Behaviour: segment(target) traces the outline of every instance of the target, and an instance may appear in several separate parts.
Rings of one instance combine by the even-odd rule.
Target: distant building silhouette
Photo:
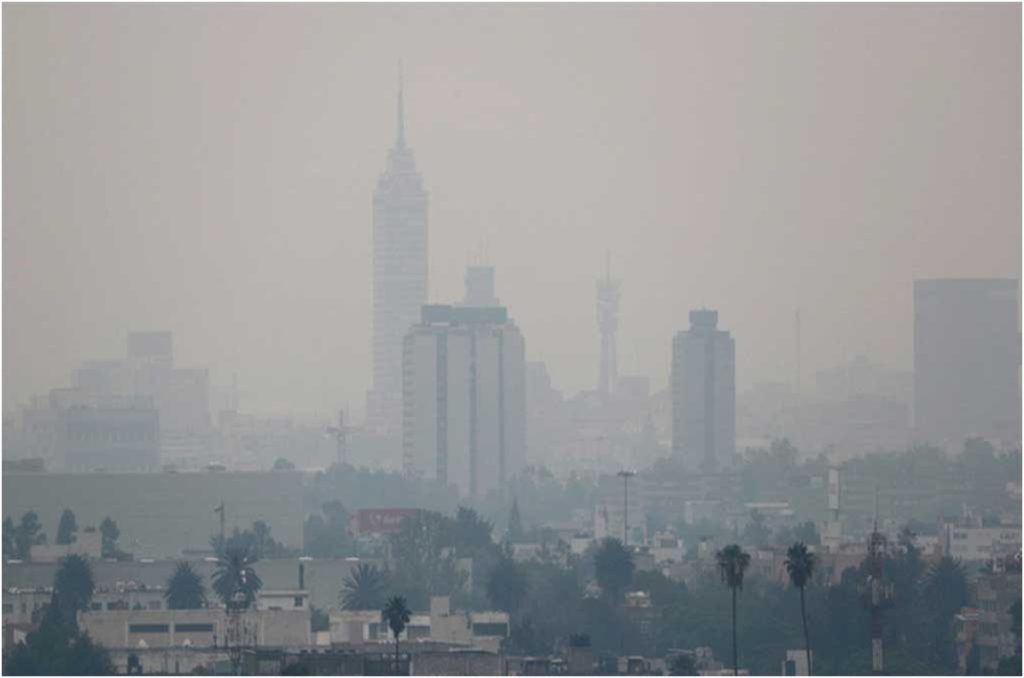
[[[518,328],[508,317],[505,307],[456,307],[444,305],[423,306],[421,323],[413,327],[405,337],[403,368],[404,374],[403,440],[404,464],[407,472],[457,486],[461,495],[476,499],[500,488],[525,465],[525,342]]]
[[[914,281],[914,427],[917,440],[946,446],[957,452],[967,437],[979,436],[1011,444],[1021,441],[1020,331],[1018,321],[1018,281],[1011,279],[934,279]]]
[[[735,342],[728,332],[717,329],[718,311],[701,309],[689,312],[690,329],[676,334],[673,343],[672,376],[671,380],[673,419],[673,452],[676,457],[703,471],[714,471],[725,460],[729,459],[735,452]]]
[[[402,344],[404,335],[417,321],[420,308],[426,301],[428,279],[427,248],[427,213],[428,197],[416,168],[413,153],[405,143],[403,90],[400,76],[398,96],[395,146],[389,151],[386,169],[379,179],[374,195],[373,221],[374,263],[373,306],[373,343],[374,361],[373,386],[367,396],[367,428],[373,432],[389,435],[399,435],[402,416]]]
[[[493,266],[483,265],[476,265],[467,267],[465,278],[466,295],[462,305],[479,307],[488,306],[498,306],[499,302],[495,295],[495,271]]]

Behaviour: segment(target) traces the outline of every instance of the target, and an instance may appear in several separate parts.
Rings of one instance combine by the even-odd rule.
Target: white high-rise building
[[[718,311],[701,309],[689,312],[690,330],[677,333],[674,339],[672,369],[673,453],[692,467],[708,472],[716,470],[735,454],[735,349],[734,340],[727,331],[717,329]]]
[[[404,465],[407,472],[457,487],[460,495],[477,499],[494,490],[498,490],[525,465],[525,341],[515,324],[508,319],[505,307],[485,307],[430,305],[422,308],[422,320],[405,337],[403,369],[404,373],[403,432]]]
[[[402,410],[402,344],[405,333],[417,322],[421,306],[426,302],[428,278],[427,239],[427,213],[428,197],[416,168],[412,150],[406,145],[404,131],[403,91],[400,78],[397,111],[397,136],[395,146],[389,151],[386,169],[380,177],[374,194],[373,225],[374,276],[373,291],[373,344],[374,362],[373,385],[367,396],[367,428],[375,433],[397,436],[401,428]]]

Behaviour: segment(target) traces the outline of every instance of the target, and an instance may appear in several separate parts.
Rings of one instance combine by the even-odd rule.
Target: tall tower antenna
[[[610,252],[606,256],[606,267],[605,276],[597,280],[597,314],[598,326],[601,337],[601,348],[598,392],[605,398],[609,397],[614,391],[618,376],[617,369],[617,359],[616,336],[618,324],[618,311],[620,295],[619,282],[611,278],[610,269]]]
[[[405,147],[404,118],[404,91],[403,70],[402,61],[399,59],[398,74],[398,96],[397,101],[396,130],[397,145],[400,149]]]

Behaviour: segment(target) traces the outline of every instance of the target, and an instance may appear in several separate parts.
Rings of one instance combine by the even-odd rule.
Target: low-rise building
[[[976,561],[987,561],[997,557],[1015,553],[1021,551],[1022,537],[1021,526],[977,527],[963,527],[947,524],[944,530],[945,554],[965,562]]]
[[[79,613],[79,627],[90,634],[92,639],[107,648],[215,647],[227,646],[229,625],[233,623],[223,608],[206,608],[189,610],[90,610]],[[312,645],[309,610],[250,609],[238,614],[239,636],[243,645],[255,647],[306,647]]]
[[[495,611],[474,612],[466,611],[451,611],[449,597],[433,597],[429,612],[415,612],[398,639],[405,642],[420,643],[426,642],[443,643],[498,653],[509,634],[510,625],[508,613]],[[331,645],[344,644],[391,643],[394,639],[379,610],[341,610],[333,609],[329,612]]]
[[[390,643],[394,641],[393,635],[382,617],[380,610],[339,610],[333,609],[329,612],[330,638],[332,644],[341,644]],[[414,641],[430,639],[430,614],[413,614],[403,631],[399,636],[400,641]]]

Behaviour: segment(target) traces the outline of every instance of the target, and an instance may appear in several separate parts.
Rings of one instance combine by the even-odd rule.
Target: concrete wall
[[[234,527],[246,530],[254,521],[263,520],[272,528],[272,536],[289,547],[302,548],[304,516],[301,473],[295,472],[206,472],[202,473],[105,474],[62,474],[44,473],[3,475],[3,514],[16,522],[24,512],[36,511],[44,530],[51,539],[55,536],[61,512],[67,507],[74,511],[79,527],[98,526],[108,516],[117,522],[120,531],[119,548],[149,558],[176,557],[185,549],[208,548],[210,537],[218,533],[219,521],[214,509],[223,500],[226,507],[226,525],[229,531]]]
[[[452,652],[427,652],[412,654],[411,675],[454,676],[504,675],[502,655],[492,653],[475,651],[456,651]]]

